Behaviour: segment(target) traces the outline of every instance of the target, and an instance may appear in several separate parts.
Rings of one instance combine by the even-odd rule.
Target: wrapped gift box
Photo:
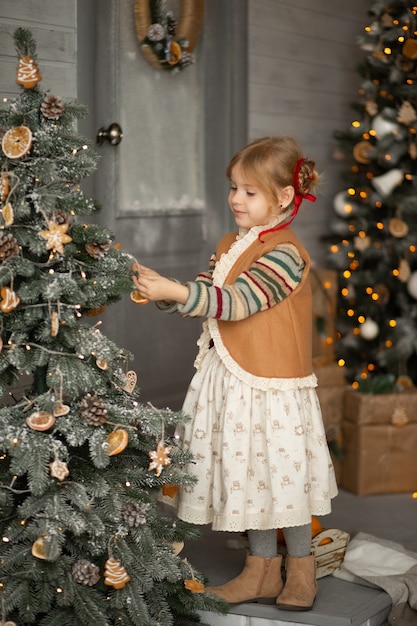
[[[345,394],[347,389],[346,385],[330,385],[326,386],[318,386],[316,389],[322,411],[324,426],[332,426],[339,427],[342,421],[344,410],[344,406]]]
[[[417,388],[410,388],[402,392],[386,394],[368,394],[350,390],[345,393],[344,419],[355,424],[361,425],[370,424],[391,424],[399,426],[404,425],[410,422],[417,422]]]
[[[342,487],[359,495],[390,493],[410,492],[417,491],[417,423],[410,422],[403,425],[385,424],[358,424],[351,421],[344,421],[342,425],[343,449],[343,458],[341,482]]]

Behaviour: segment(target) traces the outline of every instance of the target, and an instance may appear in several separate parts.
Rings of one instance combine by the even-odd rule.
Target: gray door
[[[245,63],[246,27],[245,2],[206,1],[203,29],[195,55],[196,63],[175,74],[160,71],[151,66],[142,54],[135,26],[133,0],[80,0],[78,6],[79,58],[79,100],[89,103],[90,115],[81,130],[94,138],[99,128],[107,132],[114,122],[120,125],[124,136],[117,146],[105,140],[98,150],[102,157],[94,179],[87,182],[86,190],[102,204],[102,212],[93,219],[111,228],[124,250],[139,260],[166,275],[189,281],[205,266],[218,238],[231,227],[226,202],[227,188],[224,171],[231,152],[246,139],[246,67]],[[180,407],[191,375],[201,321],[161,314],[153,304],[135,306],[126,295],[123,301],[111,307],[103,316],[103,332],[134,354],[134,362],[128,365],[137,372],[143,401],[150,401],[159,406]],[[181,2],[173,0],[165,5],[178,14]]]

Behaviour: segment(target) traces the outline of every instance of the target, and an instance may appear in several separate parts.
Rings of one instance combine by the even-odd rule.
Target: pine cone
[[[86,251],[91,257],[95,259],[99,259],[104,257],[111,247],[112,243],[110,240],[106,242],[96,243],[89,243],[85,244]]]
[[[19,246],[17,241],[15,237],[10,233],[4,233],[0,235],[0,262],[18,254],[19,254]]]
[[[168,35],[174,37],[176,33],[177,29],[177,22],[173,15],[169,14],[167,16],[167,31]]]
[[[146,514],[150,506],[148,503],[129,503],[124,507],[123,512],[124,519],[126,523],[129,527],[137,527],[146,523],[147,519]]]
[[[107,417],[108,409],[104,402],[95,394],[87,393],[81,401],[80,406],[82,417],[87,424],[95,426],[99,426],[107,421]]]
[[[187,51],[183,51],[181,59],[179,64],[181,68],[182,69],[186,68],[194,63],[194,59],[193,55],[189,52]]]
[[[63,114],[65,110],[64,104],[61,98],[57,96],[51,94],[45,96],[41,104],[41,111],[44,117],[50,120],[58,120]]]
[[[100,578],[99,567],[85,559],[81,559],[74,564],[72,570],[73,579],[74,579],[76,583],[82,584],[86,586],[93,586],[98,582]]]
[[[64,210],[62,209],[55,209],[53,213],[53,218],[52,216],[51,220],[60,225],[67,224],[69,224],[71,219],[70,215]]]

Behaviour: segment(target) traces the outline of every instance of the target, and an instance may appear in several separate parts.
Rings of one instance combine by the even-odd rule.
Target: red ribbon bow
[[[284,222],[275,227],[263,231],[258,235],[259,239],[265,234],[271,232],[278,231],[291,224],[298,212],[302,201],[304,199],[315,202],[317,198],[313,195],[309,193],[302,193],[299,188],[299,176],[301,165],[306,159],[301,157],[297,162],[294,172],[293,179],[293,186],[295,191],[294,200],[294,207],[288,219]]]

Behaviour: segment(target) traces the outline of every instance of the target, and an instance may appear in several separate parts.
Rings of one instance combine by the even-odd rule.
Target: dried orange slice
[[[41,536],[33,543],[31,551],[33,556],[34,556],[41,559],[46,559],[45,552],[44,538],[45,537]]]
[[[146,304],[150,301],[142,295],[139,291],[135,290],[131,292],[130,297],[130,298],[134,303],[139,304]]]
[[[28,417],[26,421],[28,426],[34,430],[41,431],[45,431],[49,429],[54,425],[55,421],[55,417],[53,414],[43,411],[35,411]]]
[[[58,399],[55,403],[54,407],[53,414],[56,417],[64,416],[66,415],[70,412],[70,408],[68,405],[64,404],[59,400]]]
[[[107,438],[107,442],[108,446],[106,452],[108,456],[116,455],[122,452],[126,447],[128,443],[128,434],[126,430],[122,429],[117,429],[110,433]]]
[[[170,47],[169,54],[168,63],[171,65],[175,65],[181,60],[182,54],[181,48],[179,44],[176,41],[172,42]]]
[[[9,201],[2,209],[2,214],[6,228],[12,225],[14,221],[14,211],[11,203]]]
[[[2,148],[5,156],[11,159],[18,159],[26,155],[30,149],[32,144],[32,133],[29,127],[23,125],[21,126],[13,127],[6,132],[2,140]]]

